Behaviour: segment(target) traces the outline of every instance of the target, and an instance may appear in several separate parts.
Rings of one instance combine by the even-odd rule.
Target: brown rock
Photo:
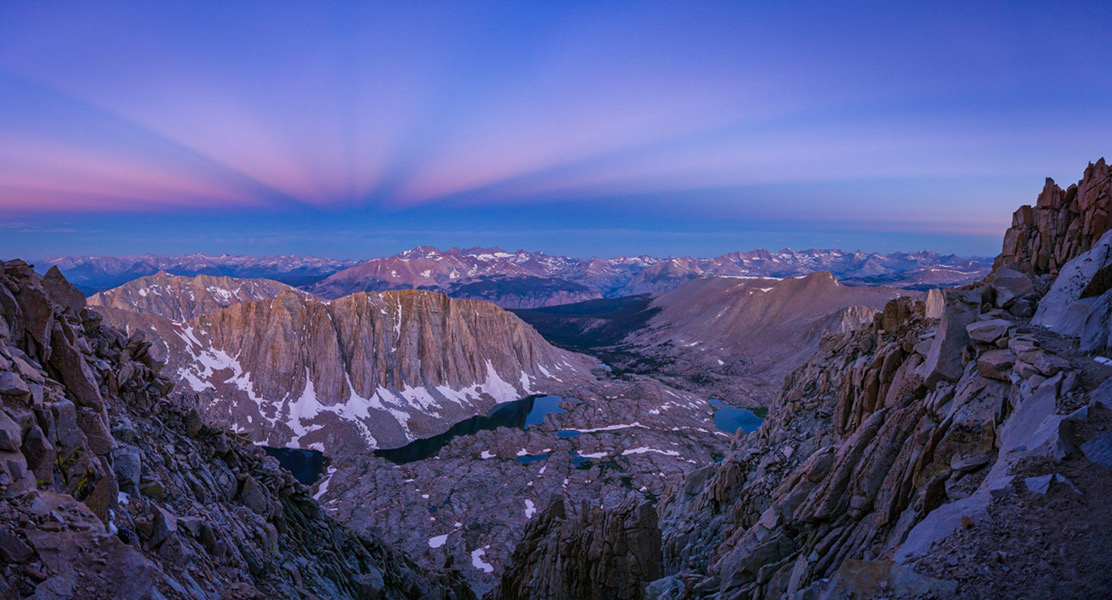
[[[979,373],[984,377],[1008,382],[1012,367],[1015,363],[1016,357],[1010,350],[998,349],[985,352],[978,357],[977,364]]]
[[[49,300],[62,308],[64,314],[75,319],[79,318],[80,312],[85,306],[85,296],[63,276],[57,266],[52,266],[43,277],[41,284]]]

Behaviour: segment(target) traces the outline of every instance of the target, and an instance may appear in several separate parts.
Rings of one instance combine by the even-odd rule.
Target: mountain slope
[[[711,277],[692,280],[671,291],[657,294],[516,312],[548,338],[574,350],[595,354],[612,366],[668,379],[671,383],[747,406],[768,406],[784,375],[804,362],[815,351],[822,336],[834,332],[846,332],[868,322],[891,299],[902,296],[919,296],[918,292],[890,288],[840,285],[828,272],[784,279]]]
[[[285,291],[270,300],[238,303],[180,324],[151,314],[108,309],[102,314],[116,325],[151,331],[165,340],[166,371],[187,386],[210,397],[206,410],[256,439],[274,445],[356,451],[365,447],[397,447],[412,439],[440,433],[455,422],[490,409],[495,404],[539,392],[564,389],[590,377],[591,360],[550,346],[530,327],[493,304],[452,298],[431,292],[411,290],[370,294],[360,293],[328,302],[294,291]]]

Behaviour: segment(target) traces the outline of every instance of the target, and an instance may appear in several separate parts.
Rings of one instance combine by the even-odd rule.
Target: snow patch
[[[629,449],[622,452],[622,456],[650,453],[656,453],[668,456],[679,456],[680,452],[669,450],[662,450],[645,447],[638,447],[640,448]]]
[[[428,542],[429,547],[433,549],[439,548],[445,545],[449,534],[444,534],[442,535],[436,536],[429,539]]]
[[[492,565],[484,561],[483,557],[485,554],[485,548],[480,548],[471,552],[472,566],[486,573],[492,573],[494,569]]]

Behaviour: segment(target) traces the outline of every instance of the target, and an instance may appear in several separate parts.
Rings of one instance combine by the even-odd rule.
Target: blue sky
[[[421,244],[521,248],[574,255],[671,254],[717,255],[731,250],[824,247],[885,251],[926,249],[993,256],[1015,207],[1033,202],[1047,175],[1066,185],[1110,148],[1112,94],[1112,16],[1103,4],[1079,3],[397,2],[5,3],[0,6],[0,256],[40,257],[65,253],[125,254],[189,252],[377,257]]]

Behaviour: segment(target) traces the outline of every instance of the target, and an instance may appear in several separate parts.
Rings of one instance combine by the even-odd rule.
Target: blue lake
[[[484,430],[493,430],[499,427],[513,427],[525,429],[541,424],[545,416],[567,412],[558,406],[564,397],[552,395],[539,395],[496,405],[487,416],[475,416],[455,424],[447,431],[439,435],[416,440],[400,448],[375,450],[375,455],[397,464],[403,464],[433,457],[456,436],[471,435]],[[543,460],[543,458],[523,457],[535,460]]]
[[[737,408],[726,406],[719,399],[711,398],[708,402],[715,408],[714,417],[716,427],[723,432],[734,434],[740,429],[746,433],[757,430],[763,421],[762,417],[758,416],[750,410],[742,408]]]
[[[316,482],[322,475],[327,461],[324,455],[320,451],[302,449],[278,448],[262,446],[267,455],[277,458],[281,466],[291,472],[300,483],[310,485]]]

